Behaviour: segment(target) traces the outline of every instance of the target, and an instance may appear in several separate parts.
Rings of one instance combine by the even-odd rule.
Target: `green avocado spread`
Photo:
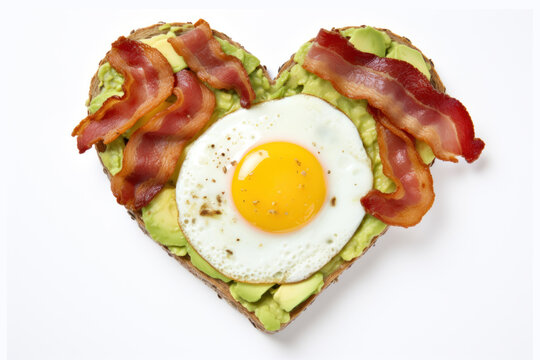
[[[236,282],[219,273],[194,250],[186,240],[178,224],[178,215],[174,185],[167,185],[142,211],[142,218],[148,232],[155,241],[167,247],[172,254],[182,257],[188,256],[194,266],[209,276],[229,283],[231,295],[247,309],[255,314],[268,331],[275,331],[290,320],[290,312],[311,296],[319,292],[325,284],[325,279],[344,263],[361,255],[370,245],[373,239],[385,230],[386,224],[366,213],[355,234],[339,253],[317,273],[303,281],[291,284],[252,284]],[[290,96],[301,93],[313,95],[325,100],[345,113],[356,126],[367,153],[371,161],[375,188],[383,192],[392,192],[396,186],[383,173],[378,147],[375,121],[367,111],[367,102],[363,100],[353,100],[340,95],[330,83],[303,69],[301,65],[311,45],[311,41],[301,46],[293,60],[297,63],[278,77],[274,84],[270,83],[259,66],[260,62],[256,57],[226,40],[216,38],[224,52],[239,59],[247,72],[256,95],[255,103]],[[358,28],[349,28],[341,32],[358,50],[409,62],[429,78],[429,65],[417,50],[391,40],[388,34],[370,27]],[[111,96],[122,96],[123,77],[105,62],[98,70],[100,93],[89,102],[88,110],[91,114],[99,109],[105,100]],[[185,61],[172,48],[166,40],[180,32],[188,29],[192,26],[176,27],[165,24],[159,29],[169,31],[142,41],[158,50],[166,57],[175,73],[187,67]],[[240,108],[239,96],[233,91],[219,90],[209,87],[216,95],[216,107],[209,124]],[[125,140],[121,137],[109,144],[100,156],[104,164],[113,175],[120,171]],[[428,164],[435,158],[427,143],[417,142],[416,146],[424,162]],[[175,184],[178,170],[170,181]],[[189,144],[184,151],[180,164],[189,148]]]

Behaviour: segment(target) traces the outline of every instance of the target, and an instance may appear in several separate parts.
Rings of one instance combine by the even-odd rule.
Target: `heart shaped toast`
[[[118,202],[125,206],[144,232],[188,270],[202,280],[249,319],[260,330],[273,333],[284,328],[347,268],[370,248],[389,225],[409,227],[418,223],[434,202],[433,184],[429,168],[435,158],[454,162],[459,155],[472,163],[480,154],[485,144],[474,136],[473,124],[463,104],[447,95],[433,64],[410,41],[387,30],[363,26],[320,31],[316,38],[308,41],[283,65],[273,80],[257,58],[224,34],[211,29],[204,20],[195,23],[158,24],[134,31],[114,42],[91,82],[87,116],[73,131],[80,153],[95,145]]]

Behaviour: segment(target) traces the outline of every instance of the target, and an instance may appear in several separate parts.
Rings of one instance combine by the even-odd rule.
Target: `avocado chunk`
[[[379,31],[373,28],[368,26],[369,27],[359,28],[354,30],[350,35],[349,41],[353,44],[355,48],[361,51],[374,54],[380,57],[385,57],[387,48],[390,46],[391,41],[390,37],[384,32]]]
[[[170,31],[166,34],[162,34],[154,36],[148,39],[146,39],[140,41],[152,47],[157,49],[167,60],[175,73],[187,67],[186,63],[182,56],[178,55],[172,46],[167,40],[170,38],[175,38],[176,34],[172,31]]]
[[[236,282],[230,285],[230,292],[233,293],[233,297],[235,298],[239,297],[248,302],[255,302],[259,301],[264,293],[274,285],[272,284],[252,284],[246,283]]]
[[[187,250],[185,246],[180,247],[176,246],[167,246],[168,250],[174,255],[181,257],[185,256],[187,254]]]
[[[178,224],[178,213],[175,194],[175,188],[168,186],[162,189],[160,193],[146,206],[142,208],[142,218],[146,228],[151,237],[160,244],[167,246],[171,246],[182,247],[188,244]]]
[[[318,273],[303,281],[298,283],[281,285],[274,294],[274,299],[281,307],[285,311],[289,312],[313,294],[319,292],[324,283],[322,273]]]
[[[405,45],[394,42],[392,42],[387,54],[387,58],[392,58],[404,61],[414,66],[423,74],[429,79],[431,78],[430,70],[424,59],[423,55],[419,51]]]
[[[261,322],[267,331],[275,331],[280,329],[282,323],[286,323],[290,321],[290,316],[288,312],[283,310],[281,307],[271,296],[267,295],[258,303],[254,311],[256,316]]]
[[[286,323],[290,321],[290,316],[288,312],[284,311],[276,301],[275,301],[270,293],[264,294],[260,300],[253,303],[249,302],[238,296],[236,292],[231,290],[231,294],[235,300],[239,302],[249,311],[254,313],[268,331],[275,331],[279,329],[283,323]]]

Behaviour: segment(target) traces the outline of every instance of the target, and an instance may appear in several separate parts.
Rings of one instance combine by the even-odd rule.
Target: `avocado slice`
[[[316,273],[316,274],[304,281],[298,283],[281,285],[274,294],[274,299],[280,306],[285,311],[289,312],[313,294],[319,292],[324,283],[322,273]]]
[[[249,302],[254,302],[259,301],[264,293],[274,285],[272,284],[254,284],[234,282],[230,287],[230,290],[234,298],[239,297]]]
[[[390,37],[385,33],[368,26],[369,27],[359,28],[354,30],[350,35],[349,41],[353,44],[355,48],[361,51],[374,54],[380,57],[384,57],[386,55],[386,51],[391,42]]]
[[[187,252],[189,254],[191,263],[198,269],[206,274],[211,277],[217,279],[221,280],[227,283],[231,281],[231,280],[219,272],[215,269],[206,261],[188,244],[186,244]]]
[[[160,51],[160,52],[167,60],[171,66],[174,73],[179,71],[188,67],[185,61],[182,56],[178,55],[172,46],[167,40],[170,38],[175,38],[176,34],[172,31],[170,31],[166,34],[163,34],[154,36],[148,39],[140,40],[144,43]]]
[[[386,56],[389,58],[392,58],[404,61],[414,66],[415,67],[430,80],[431,75],[430,70],[424,59],[423,55],[419,51],[402,44],[392,42],[390,47]]]
[[[154,240],[163,245],[181,247],[188,244],[178,224],[178,212],[176,204],[175,189],[171,185],[163,188],[159,194],[145,207],[142,208],[142,216],[146,229]]]

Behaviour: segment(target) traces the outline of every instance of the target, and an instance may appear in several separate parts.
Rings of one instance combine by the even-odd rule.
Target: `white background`
[[[533,15],[531,11],[487,10],[424,10],[417,8],[390,10],[294,10],[283,5],[277,10],[212,11],[206,10],[92,10],[40,9],[31,6],[3,13],[2,74],[0,87],[2,103],[2,227],[2,275],[7,275],[0,297],[8,302],[0,317],[9,359],[115,359],[230,358],[277,359],[287,358],[440,359],[528,359],[532,357],[532,294],[533,188],[539,184],[533,177],[533,112]],[[256,331],[248,321],[174,261],[140,231],[121,206],[117,205],[94,151],[79,156],[70,131],[84,117],[89,81],[113,40],[131,30],[161,21],[195,21],[202,16],[216,29],[226,33],[260,58],[273,74],[304,41],[316,35],[318,29],[366,24],[390,29],[411,39],[434,63],[449,93],[463,102],[473,117],[478,135],[487,143],[481,158],[473,164],[437,162],[432,169],[437,201],[418,227],[407,229],[393,228],[285,331],[271,336]]]

